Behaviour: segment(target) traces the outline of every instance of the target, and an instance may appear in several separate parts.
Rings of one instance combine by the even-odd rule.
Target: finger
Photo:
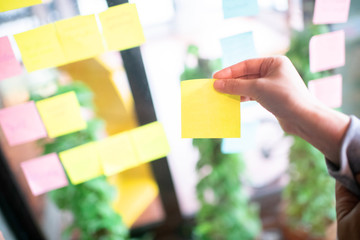
[[[223,69],[215,73],[213,76],[216,79],[237,78],[243,78],[247,76],[253,76],[251,77],[256,78],[260,77],[261,69],[264,62],[267,62],[274,58],[259,58],[257,59],[251,59],[243,61],[229,67]]]
[[[255,84],[256,79],[252,80],[236,79],[218,79],[220,80],[215,80],[214,85],[215,90],[219,91],[220,92],[235,95],[241,95],[246,96],[250,98],[254,98],[255,90],[254,91],[255,86],[256,82]]]
[[[360,207],[359,202],[360,204],[360,201],[358,197],[352,193],[341,184],[337,182],[336,183],[336,204],[337,214],[338,220],[341,220],[355,209],[355,207],[359,208]]]
[[[360,233],[358,225],[360,221],[360,200],[337,181],[336,186],[336,209],[337,213],[338,233],[338,239],[340,240],[344,239],[345,240],[356,240],[360,239]]]

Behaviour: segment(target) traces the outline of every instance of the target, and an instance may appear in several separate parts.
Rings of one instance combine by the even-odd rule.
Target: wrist
[[[348,128],[350,121],[350,117],[340,112],[336,111],[316,102],[315,103],[307,105],[306,109],[302,110],[303,112],[294,122],[295,127],[294,134],[304,139],[317,148],[331,161],[338,166],[339,164],[340,152],[341,144]]]

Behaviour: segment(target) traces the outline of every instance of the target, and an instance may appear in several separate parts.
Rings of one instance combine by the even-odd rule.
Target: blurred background
[[[4,134],[0,133],[1,151],[12,175],[12,181],[29,211],[24,218],[31,219],[32,223],[22,223],[36,228],[32,234],[40,234],[46,239],[266,239],[336,239],[334,182],[328,175],[322,154],[302,140],[284,133],[273,116],[256,103],[242,103],[241,109],[243,138],[240,143],[241,147],[229,153],[222,150],[223,139],[181,139],[180,81],[201,78],[210,78],[214,72],[221,69],[222,48],[219,40],[237,34],[252,31],[257,55],[261,57],[277,55],[286,55],[291,59],[306,83],[311,80],[341,72],[343,79],[343,106],[337,110],[360,117],[360,72],[357,66],[360,53],[360,2],[352,1],[350,11],[349,20],[346,24],[326,25],[312,25],[314,0],[258,0],[259,14],[255,16],[224,19],[221,0],[133,0],[137,7],[146,40],[139,48],[139,55],[132,57],[130,52],[107,52],[99,56],[58,67],[36,71],[0,81],[0,104],[3,109],[31,100],[37,100],[69,91],[75,91],[89,127],[83,131],[55,139],[32,142],[12,147],[7,144]],[[134,168],[107,178],[103,177],[81,184],[67,187],[36,197],[32,195],[20,166],[21,162],[46,153],[63,151],[68,148],[134,128],[147,122],[148,111],[153,111],[156,117],[164,126],[171,150],[167,158]],[[75,16],[99,13],[122,2],[101,0],[48,0],[42,4],[0,13],[0,37],[8,35],[17,58],[22,60],[13,35],[50,23]],[[342,29],[346,32],[346,66],[338,69],[314,74],[309,71],[309,42],[311,37],[318,34]],[[17,232],[13,222],[9,221],[6,206],[2,204],[0,214],[0,228],[6,240],[26,238]],[[143,67],[146,76],[135,84],[130,76]],[[151,95],[141,99],[149,91]]]

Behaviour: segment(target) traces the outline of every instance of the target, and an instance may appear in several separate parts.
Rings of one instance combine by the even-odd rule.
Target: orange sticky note
[[[308,86],[310,92],[320,101],[326,105],[331,108],[336,108],[341,107],[342,103],[342,83],[343,79],[341,74],[336,75],[315,80],[309,81]]]
[[[310,55],[310,70],[313,72],[318,72],[332,69],[344,66],[345,64],[345,33],[342,29],[341,31],[337,31],[319,35],[314,36],[310,41],[310,47],[309,45]]]
[[[97,143],[98,152],[104,171],[105,175],[110,176],[135,166],[139,164],[135,150],[128,132],[123,132],[125,133],[120,133],[109,137]]]
[[[42,2],[42,0],[0,0],[0,12],[8,11],[11,10],[26,7],[34,5],[41,4]]]
[[[85,129],[87,125],[81,114],[80,106],[75,93],[73,92],[66,93],[49,98],[36,102],[36,105],[42,119],[47,130],[49,137],[53,138],[74,132]]]
[[[105,11],[99,14],[99,16],[103,31],[103,34],[109,50],[123,50],[139,46],[140,45],[145,42],[145,39],[142,27],[140,22],[135,4],[124,3],[120,5],[112,7]]]
[[[166,156],[170,152],[170,148],[168,143],[164,129],[160,122],[154,122],[134,129],[130,131],[130,135],[138,157],[139,162],[143,163],[158,159]]]
[[[181,81],[181,129],[183,138],[240,138],[240,96],[233,96],[217,92],[213,87],[214,79],[200,79],[196,80]]]
[[[89,143],[64,151],[59,153],[59,156],[68,175],[70,179],[73,184],[78,184],[92,179],[103,175],[103,171],[100,163],[98,154],[96,146],[96,143]]]
[[[56,30],[59,37],[60,43],[63,48],[67,63],[68,62],[72,62],[94,57],[104,52],[104,48],[102,38],[99,30],[97,24],[96,20],[95,15],[90,15],[86,16],[79,16],[68,19],[62,20],[55,23]]]
[[[57,36],[55,28],[53,24],[49,24],[34,29],[29,31],[14,35],[14,37],[20,50],[23,62],[28,72],[30,72],[41,69],[58,66],[64,64],[66,60],[62,49]]]

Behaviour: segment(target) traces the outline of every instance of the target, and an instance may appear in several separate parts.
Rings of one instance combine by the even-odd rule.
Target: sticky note
[[[183,138],[240,138],[240,96],[233,96],[217,92],[213,87],[214,79],[200,79],[196,80],[181,81],[181,129]]]
[[[65,57],[57,36],[55,28],[53,24],[49,24],[34,29],[32,30],[14,35],[14,37],[20,50],[23,62],[27,70],[30,72],[41,69],[58,66],[64,64],[66,61]]]
[[[73,92],[66,93],[49,98],[36,102],[36,105],[42,119],[46,128],[49,137],[53,138],[74,132],[81,130],[86,128],[86,122],[81,115],[80,106],[75,93]]]
[[[78,184],[89,180],[97,177],[103,175],[103,172],[96,147],[96,143],[89,143],[64,151],[59,153],[59,156],[64,167],[70,179],[73,184]]]
[[[145,42],[145,39],[143,31],[135,4],[124,3],[120,5],[112,7],[103,12],[99,14],[99,18],[102,26],[103,34],[109,50],[122,50],[131,48],[136,47],[140,45]]]
[[[12,146],[44,138],[48,135],[45,128],[36,108],[35,103],[31,101],[29,102],[18,105],[12,107],[6,108],[0,110],[0,124],[4,133],[9,145]]]
[[[0,80],[1,80],[12,77],[18,75],[22,73],[22,68],[20,64],[15,57],[14,53],[13,51],[9,40],[8,37],[1,37],[0,40]]]
[[[319,35],[314,36],[310,41],[310,47],[309,45],[310,55],[310,70],[313,72],[318,72],[333,69],[339,67],[345,66],[345,33],[342,29],[341,31],[337,31]]]
[[[326,105],[331,108],[336,108],[341,107],[342,103],[342,74],[332,76],[323,78],[315,80],[309,81],[308,86],[309,90],[318,100]]]
[[[347,22],[348,19],[351,0],[316,0],[315,3],[313,21],[314,24],[330,24],[343,23]]]
[[[89,15],[87,16],[79,16],[68,19],[62,20],[55,23],[56,30],[58,34],[60,43],[63,49],[67,62],[72,62],[94,57],[104,52],[104,48],[102,39],[96,20],[95,15]]]
[[[253,150],[256,146],[256,134],[259,124],[258,120],[253,122],[247,122],[242,124],[241,129],[242,129],[241,138],[224,138],[221,146],[221,151],[226,154],[238,153],[245,152],[251,150]]]
[[[110,176],[135,166],[139,164],[135,150],[129,134],[128,132],[123,132],[125,133],[120,133],[109,137],[97,143],[97,146],[100,159],[105,175]]]
[[[253,34],[252,32],[247,32],[224,38],[220,40],[221,45],[223,54],[222,61],[224,68],[245,60],[258,57],[257,51],[256,51],[254,43]]]
[[[29,160],[21,163],[21,167],[32,193],[36,196],[60,188],[64,187],[68,185],[68,181],[66,175],[62,166],[56,153],[52,153],[47,155],[46,155]]]
[[[0,0],[0,12],[8,11],[11,10],[26,7],[42,3],[42,0]]]
[[[158,159],[166,156],[170,152],[170,148],[167,140],[164,128],[160,122],[154,122],[134,129],[129,132],[138,157],[139,162],[143,163]]]
[[[230,18],[241,16],[253,16],[258,14],[259,10],[257,0],[223,0],[222,4],[223,8],[224,17],[225,19]]]

